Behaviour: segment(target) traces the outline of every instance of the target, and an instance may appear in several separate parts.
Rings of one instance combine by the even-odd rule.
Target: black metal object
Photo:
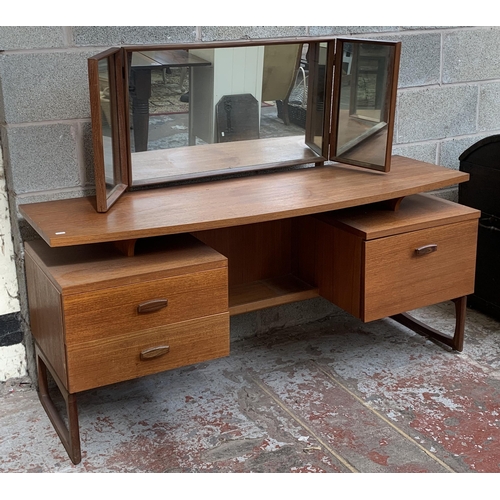
[[[478,209],[482,212],[479,224],[476,269],[475,293],[468,298],[469,305],[500,320],[500,135],[494,135],[478,142],[463,152],[459,158],[460,162],[460,170],[470,174],[470,181],[459,185],[459,203]]]
[[[217,142],[226,142],[255,139],[259,139],[259,102],[250,94],[239,94],[235,95],[226,95],[221,98],[216,107]]]

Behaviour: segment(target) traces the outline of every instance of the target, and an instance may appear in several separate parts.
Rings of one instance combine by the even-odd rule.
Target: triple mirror
[[[298,38],[155,46],[136,46],[111,49],[88,60],[95,167],[97,211],[106,212],[124,191],[149,186],[294,165],[317,164],[332,160],[383,171],[389,171],[400,46],[399,42],[325,38]]]

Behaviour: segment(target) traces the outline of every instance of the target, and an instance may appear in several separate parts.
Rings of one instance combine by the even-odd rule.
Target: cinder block
[[[483,28],[473,28],[445,33],[443,37],[443,83],[449,83],[475,81],[500,78],[500,27],[485,27]]]
[[[94,154],[92,138],[92,126],[90,122],[80,124],[80,131],[82,139],[82,157],[84,168],[84,182],[86,186],[90,186],[95,187],[94,162]]]
[[[24,204],[52,201],[75,198],[87,197],[91,197],[95,196],[95,186],[89,186],[85,187],[78,186],[70,188],[66,188],[58,190],[50,190],[31,193],[31,192],[18,195],[16,199],[16,210],[18,209],[19,205]]]
[[[254,336],[258,330],[259,319],[258,316],[258,312],[251,312],[249,313],[242,314],[230,317],[230,329],[231,341],[235,341],[243,339],[249,337]]]
[[[0,26],[0,50],[34,49],[45,48],[60,48],[64,46],[64,28],[57,26]]]
[[[394,39],[402,42],[401,59],[398,86],[400,88],[435,84],[439,82],[440,74],[441,50],[441,35],[438,33],[405,35]]]
[[[464,151],[474,144],[490,134],[482,134],[460,138],[456,138],[444,141],[441,144],[440,151],[439,164],[454,169],[459,169],[459,157]]]
[[[480,85],[478,126],[479,131],[496,131],[497,134],[500,129],[500,83],[496,82],[494,83],[484,84]]]
[[[432,194],[441,198],[444,199],[454,202],[458,202],[458,189],[457,185],[452,187],[444,188],[439,190],[431,191],[430,194]]]
[[[426,162],[436,164],[437,156],[437,142],[429,142],[431,143],[419,144],[395,145],[392,150],[392,155],[399,155],[411,158],[417,160]]]
[[[395,36],[391,35],[372,36],[371,39],[393,41],[402,41],[401,56],[398,84],[398,88],[404,88],[408,87],[430,85],[439,83],[440,75],[441,49],[441,34],[432,32],[428,33],[411,34],[407,33]]]
[[[263,332],[268,330],[303,324],[342,312],[339,308],[325,299],[319,297],[317,298],[292,303],[261,310],[259,313],[259,331]]]
[[[103,46],[145,44],[164,44],[176,42],[181,42],[192,41],[196,39],[196,26],[80,26],[78,27],[73,27],[73,40],[76,46],[85,46],[92,45]]]
[[[396,142],[400,144],[428,140],[440,139],[462,135],[476,133],[476,121],[478,94],[478,85],[462,85],[461,86],[435,87],[399,92],[397,109],[398,117],[398,124]]]
[[[81,118],[89,118],[90,112],[88,85],[87,59],[97,52],[70,51],[43,53],[13,53],[0,55],[0,74],[2,78],[2,90],[4,101],[3,119],[8,124],[49,120]]]
[[[391,35],[382,35],[371,36],[368,38],[377,40],[398,41],[402,41],[400,69],[399,73],[398,88],[428,85],[439,83],[440,75],[441,49],[441,34],[432,32],[430,33]],[[318,29],[316,35],[324,35],[329,34],[346,35],[358,33],[361,37],[365,37],[368,29],[373,33],[387,31],[393,31],[397,29],[396,27],[329,27],[335,30],[330,33],[325,33],[323,29]],[[358,31],[341,31],[358,28]],[[391,30],[381,28],[392,28]]]
[[[206,41],[219,40],[231,40],[245,38],[267,38],[284,37],[305,36],[307,33],[305,26],[203,26],[201,32],[202,40]]]
[[[77,143],[80,139],[77,126],[65,124],[55,124],[51,125],[16,127],[6,127],[5,133],[7,140],[7,155],[5,159],[5,166],[10,172],[9,178],[12,183],[11,189],[17,194],[31,192],[76,187],[81,185],[80,167],[77,156]]]
[[[312,36],[321,36],[334,35],[349,36],[359,34],[364,34],[386,32],[391,32],[398,31],[400,27],[394,26],[309,26],[309,34]]]

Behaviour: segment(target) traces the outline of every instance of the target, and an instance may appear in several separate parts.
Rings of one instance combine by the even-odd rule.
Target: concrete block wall
[[[0,344],[0,381],[27,372],[33,375],[32,350],[27,311],[23,258],[23,241],[36,236],[18,214],[18,204],[94,194],[90,110],[88,97],[87,58],[109,47],[125,44],[147,44],[230,39],[317,35],[355,36],[403,41],[393,153],[457,169],[459,153],[482,138],[500,132],[500,27],[346,26],[150,26],[14,27],[0,26],[0,137],[5,183],[0,183],[0,200],[5,200],[5,217],[0,218],[0,235],[14,244],[3,246],[3,258],[10,267],[4,285],[7,295],[17,295],[7,311],[0,310],[0,316],[16,317],[14,331],[4,336],[5,342]],[[243,334],[248,329],[276,327],[290,322],[307,321],[335,311],[319,299],[235,319],[233,328]],[[11,366],[14,348],[16,370],[7,370],[3,361],[8,357]],[[443,195],[453,199],[456,191],[450,190]]]

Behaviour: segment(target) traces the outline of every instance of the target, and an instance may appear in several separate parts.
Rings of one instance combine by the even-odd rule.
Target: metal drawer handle
[[[155,347],[143,350],[140,354],[140,359],[143,360],[147,360],[157,358],[166,354],[169,352],[170,348],[169,346],[159,346]]]
[[[429,244],[415,249],[415,253],[417,256],[426,255],[434,252],[437,251],[437,244]]]
[[[167,306],[168,304],[168,299],[154,299],[142,303],[137,306],[137,311],[139,314],[144,313],[148,313],[157,311]]]

